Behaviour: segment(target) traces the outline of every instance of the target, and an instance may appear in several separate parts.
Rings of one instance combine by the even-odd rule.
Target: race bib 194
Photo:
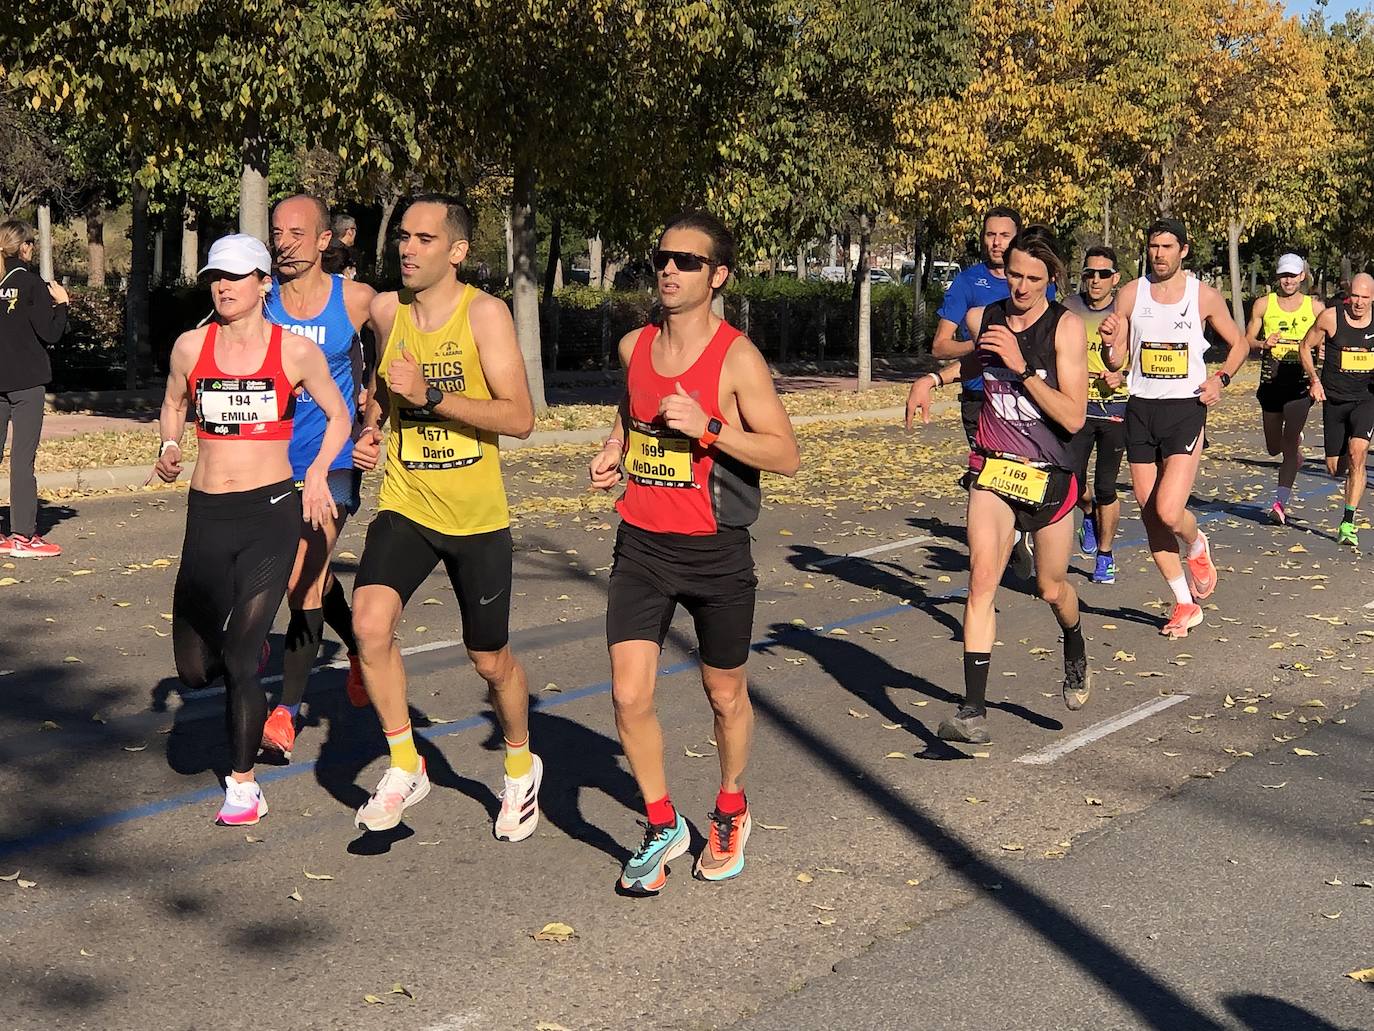
[[[691,439],[669,431],[657,432],[637,423],[630,428],[625,464],[626,473],[636,482],[642,485],[685,488],[693,486]]]
[[[999,458],[988,458],[978,476],[977,485],[1009,499],[1029,504],[1039,504],[1043,502],[1047,491],[1049,476],[1048,470],[1039,469],[1022,462]]]
[[[1188,374],[1189,358],[1187,343],[1144,343],[1140,350],[1141,373],[1144,377],[1158,379],[1186,379]]]
[[[248,428],[275,421],[279,416],[278,400],[274,382],[270,379],[222,378],[197,381],[196,408],[203,430],[221,435],[239,435],[253,432]]]

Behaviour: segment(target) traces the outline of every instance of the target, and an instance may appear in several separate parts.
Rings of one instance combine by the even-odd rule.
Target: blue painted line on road
[[[222,788],[214,787],[188,792],[136,807],[93,817],[67,827],[56,827],[0,844],[0,858],[56,844],[222,797]],[[780,636],[789,632],[826,632],[919,609],[927,605],[955,599],[966,595],[966,587],[923,598],[920,603],[904,603],[866,612],[815,627],[784,628],[780,634],[751,643],[751,651],[758,652],[780,642]],[[535,698],[531,704],[532,709],[545,710],[606,693],[611,689],[611,681],[604,681],[550,697]],[[417,733],[426,740],[435,740],[487,725],[490,721],[483,714],[450,723],[426,728]],[[314,761],[261,771],[257,779],[266,785],[315,771],[318,761]],[[671,676],[698,668],[697,660],[689,659],[661,668],[658,675]],[[1198,523],[1207,523],[1234,515],[1233,507],[1254,507],[1263,512],[1263,506],[1227,506],[1198,517]],[[1338,482],[1297,494],[1304,499],[1315,498],[1335,492],[1343,486]],[[1142,537],[1118,542],[1123,547],[1143,545],[1147,539]]]

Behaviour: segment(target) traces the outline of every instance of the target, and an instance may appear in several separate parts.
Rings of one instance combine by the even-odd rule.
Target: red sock
[[[718,793],[715,807],[717,812],[726,815],[736,815],[743,812],[747,805],[744,791],[728,792],[722,788]]]
[[[662,799],[646,803],[646,813],[649,823],[655,826],[666,826],[676,823],[677,814],[669,796],[665,795]]]

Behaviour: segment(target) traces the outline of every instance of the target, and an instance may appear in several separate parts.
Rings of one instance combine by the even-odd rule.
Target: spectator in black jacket
[[[31,267],[34,242],[34,228],[20,221],[0,222],[0,460],[3,460],[6,431],[13,423],[10,480],[9,534],[0,533],[0,554],[22,559],[60,556],[61,548],[44,540],[37,532],[37,488],[34,463],[43,421],[46,386],[51,381],[51,364],[44,345],[58,342],[66,326],[69,296],[61,285],[46,283]]]

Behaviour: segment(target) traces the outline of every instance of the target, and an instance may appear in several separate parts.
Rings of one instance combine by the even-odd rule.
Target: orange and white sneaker
[[[293,717],[285,707],[278,705],[270,714],[264,726],[261,742],[262,749],[280,753],[284,759],[290,760],[296,736]]]
[[[346,683],[346,693],[349,701],[354,707],[363,708],[370,706],[370,699],[363,682],[359,657],[355,654],[348,656],[349,662],[349,671]]]
[[[1202,624],[1204,617],[1201,607],[1194,603],[1176,603],[1170,618],[1160,631],[1162,635],[1175,639],[1185,638],[1190,630]]]
[[[12,538],[4,534],[0,534],[0,556],[10,555],[12,547]]]
[[[9,554],[16,558],[41,558],[56,557],[62,555],[62,548],[58,545],[46,541],[39,535],[28,537],[16,534],[9,537]]]
[[[1212,594],[1217,584],[1218,576],[1216,568],[1211,558],[1209,542],[1204,534],[1199,530],[1199,539],[1203,542],[1202,554],[1195,558],[1185,555],[1184,563],[1191,591],[1195,601],[1204,600]]]
[[[710,828],[707,841],[695,865],[694,873],[697,878],[709,881],[720,881],[734,877],[741,873],[745,864],[745,848],[751,829],[751,820],[747,806],[739,814],[727,815],[714,810],[710,815]]]

